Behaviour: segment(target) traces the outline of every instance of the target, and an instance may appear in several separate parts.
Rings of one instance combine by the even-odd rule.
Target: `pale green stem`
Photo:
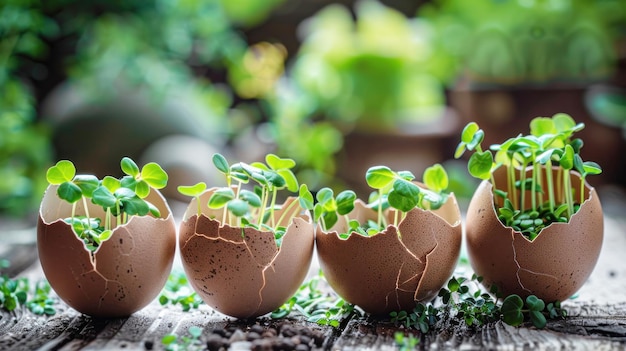
[[[564,194],[566,198],[567,207],[568,213],[568,220],[570,219],[573,214],[573,202],[571,186],[571,182],[570,178],[569,171],[567,171],[563,173],[563,178]]]
[[[275,187],[272,192],[272,198],[270,206],[270,214],[271,224],[272,228],[276,228],[275,215],[275,207],[277,194],[277,190]]]
[[[378,209],[378,227],[380,228],[382,225],[383,220],[382,209],[382,190],[379,190]]]
[[[276,223],[279,224],[285,219],[285,216],[287,216],[291,210],[295,205],[299,205],[298,201],[292,201],[287,208],[286,207]],[[346,214],[346,218],[347,220],[347,216]]]
[[[532,199],[531,197],[532,203],[531,202],[532,210],[536,210],[537,208],[537,200],[540,192],[536,191],[538,178],[539,178],[540,172],[539,164],[535,163],[534,165],[533,163],[532,179],[531,186],[531,193]]]
[[[266,205],[268,194],[268,192],[266,188],[264,186],[263,189],[261,199],[261,208],[259,212],[259,216],[257,225],[260,226],[262,223],[265,212]]]
[[[549,204],[551,213],[552,212],[554,212],[555,206],[555,200],[554,187],[552,173],[552,161],[548,160],[545,167],[546,167],[546,179],[548,187]]]
[[[520,172],[520,200],[519,209],[523,211],[524,211],[525,201],[526,189],[525,191],[526,185],[525,187],[526,175],[526,169],[525,171],[526,166],[526,162],[524,161],[523,165],[522,163],[522,168]]]
[[[585,177],[581,175],[580,180],[581,178],[580,185],[580,190],[579,188],[580,196],[580,201],[579,203],[581,206],[585,199],[584,193],[585,187],[584,188]]]

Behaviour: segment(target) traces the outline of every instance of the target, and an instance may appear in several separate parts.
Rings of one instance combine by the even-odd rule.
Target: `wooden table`
[[[186,335],[190,325],[202,328],[201,349],[212,349],[217,335],[230,339],[230,350],[279,348],[277,343],[254,341],[262,333],[269,330],[278,334],[273,340],[283,340],[283,349],[295,349],[299,338],[308,342],[311,349],[339,350],[393,350],[399,348],[394,341],[394,332],[402,329],[387,321],[375,320],[368,317],[355,317],[345,320],[336,328],[309,323],[295,313],[284,319],[275,320],[264,318],[248,321],[239,321],[220,314],[203,305],[189,312],[183,312],[179,306],[161,306],[156,300],[148,306],[128,318],[112,319],[95,319],[81,314],[59,302],[55,316],[36,316],[23,307],[12,312],[0,311],[0,350],[87,350],[114,349],[132,350],[165,349],[160,339],[167,334]],[[541,331],[530,326],[512,327],[500,322],[473,328],[461,324],[422,335],[415,330],[408,331],[420,339],[418,349],[448,349],[533,350],[538,349],[617,350],[626,349],[626,215],[626,203],[621,193],[609,192],[601,195],[605,215],[605,239],[599,261],[592,275],[579,292],[577,298],[566,301],[563,305],[570,315],[562,320],[550,320],[546,328]],[[12,262],[10,274],[28,277],[33,281],[43,276],[33,243],[0,243],[0,256],[8,257]],[[266,334],[265,339],[272,338],[272,334]]]

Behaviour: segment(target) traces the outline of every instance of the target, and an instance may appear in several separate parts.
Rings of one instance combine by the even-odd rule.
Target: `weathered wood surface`
[[[22,308],[10,313],[0,311],[0,350],[94,350],[111,349],[138,350],[163,349],[161,338],[168,333],[184,335],[190,326],[203,327],[202,348],[209,349],[220,345],[213,342],[218,334],[231,341],[229,349],[274,349],[294,349],[301,340],[307,341],[311,350],[397,350],[393,336],[396,331],[403,330],[388,322],[375,320],[366,316],[345,321],[339,328],[325,327],[304,321],[297,316],[281,320],[262,318],[250,321],[238,321],[213,311],[205,305],[191,312],[183,312],[179,306],[161,306],[155,301],[144,309],[127,318],[113,319],[96,319],[80,314],[60,302],[57,314],[51,317],[37,316]],[[416,330],[406,331],[420,339],[419,349],[445,350],[450,349],[473,350],[483,349],[496,350],[626,350],[626,255],[626,213],[622,198],[607,198],[603,203],[606,215],[604,244],[598,264],[591,277],[579,292],[577,298],[563,302],[570,315],[566,319],[549,321],[546,329],[540,330],[527,326],[515,328],[499,322],[476,328],[459,325],[451,325],[443,330],[421,335]],[[0,236],[0,257],[6,257],[14,263],[9,274],[29,277],[33,281],[42,277],[34,245],[21,243],[3,244]],[[267,338],[280,338],[285,342],[271,344],[257,339],[260,334]],[[278,336],[263,331],[274,331]]]

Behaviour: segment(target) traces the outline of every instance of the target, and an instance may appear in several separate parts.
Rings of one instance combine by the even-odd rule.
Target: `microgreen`
[[[158,300],[161,305],[165,305],[169,303],[173,305],[181,305],[183,311],[187,312],[192,309],[197,309],[203,302],[196,293],[190,286],[188,282],[188,279],[183,271],[173,271],[169,276]]]
[[[276,210],[280,207],[276,204],[278,192],[284,190],[298,193],[298,201],[293,201],[289,206],[299,206],[304,210],[313,210],[313,197],[305,184],[300,185],[292,171],[296,164],[293,160],[279,157],[273,154],[268,154],[265,159],[265,163],[257,162],[250,164],[239,162],[231,165],[223,155],[215,153],[212,158],[213,163],[217,170],[226,177],[227,186],[215,189],[208,201],[207,207],[214,210],[223,209],[221,223],[236,227],[249,227],[272,232],[279,247],[286,229],[282,224],[286,215],[293,215],[292,207],[286,208],[280,218],[276,218]],[[185,195],[195,197],[198,201],[200,195],[207,188],[203,182],[195,185],[179,187],[179,192]],[[249,183],[254,184],[253,189],[247,189],[243,186]],[[198,202],[198,212],[200,215],[202,208]]]
[[[24,306],[34,314],[39,315],[52,315],[56,314],[56,309],[54,306],[56,300],[49,296],[51,289],[47,281],[43,280],[38,280],[34,287],[31,287],[29,280],[25,277],[13,279],[6,276],[0,276],[0,307],[8,311],[12,311],[21,306]]]
[[[536,117],[530,123],[530,134],[511,138],[500,144],[491,145],[488,150],[483,150],[481,144],[484,138],[484,133],[475,122],[471,122],[465,127],[461,135],[461,140],[455,153],[455,158],[461,157],[466,150],[473,152],[468,161],[468,172],[476,178],[491,181],[495,196],[503,198],[502,205],[497,208],[501,222],[526,236],[531,240],[537,237],[540,231],[553,222],[567,222],[584,201],[584,183],[587,176],[601,173],[601,167],[595,163],[581,160],[580,151],[583,145],[582,141],[571,136],[584,128],[584,124],[575,122],[568,114],[560,113],[550,117]],[[506,167],[506,188],[498,188],[492,173],[501,166]],[[578,191],[579,199],[574,199],[575,187],[571,183],[570,173],[575,170],[582,176]],[[552,166],[558,166],[557,179],[553,177]],[[531,170],[528,178],[526,170]]]
[[[354,191],[348,190],[343,191],[335,197],[331,188],[321,188],[316,195],[317,202],[314,207],[314,221],[320,225],[323,230],[329,230],[338,220],[343,215],[348,226],[348,232],[339,234],[341,238],[346,238],[353,232],[366,236],[371,236],[381,231],[389,224],[398,225],[408,212],[417,207],[426,210],[437,209],[445,203],[447,196],[444,192],[448,186],[448,176],[442,165],[436,164],[426,169],[423,176],[424,187],[415,182],[415,177],[410,171],[394,171],[386,166],[373,166],[368,169],[365,176],[367,184],[375,190],[371,195],[368,201],[368,206],[376,210],[378,215],[376,221],[369,220],[363,224],[354,219],[350,219],[348,215],[354,208],[354,204],[356,200],[356,195]],[[384,214],[390,208],[395,209],[393,223],[388,223]]]
[[[363,312],[356,306],[347,302],[333,292],[323,292],[319,285],[325,283],[325,279],[321,271],[317,275],[312,277],[303,283],[292,297],[284,304],[276,310],[272,312],[271,317],[275,319],[284,318],[294,311],[302,315],[310,322],[314,322],[320,325],[327,325],[335,328],[340,326],[343,322],[354,316],[362,316]]]
[[[168,178],[167,174],[157,163],[149,163],[140,168],[131,158],[125,157],[120,162],[121,168],[125,175],[119,180],[108,175],[101,180],[92,175],[77,175],[75,165],[70,160],[61,160],[48,169],[46,176],[49,183],[57,186],[57,196],[73,205],[71,216],[63,220],[70,225],[78,237],[83,240],[87,249],[94,252],[101,243],[109,239],[115,227],[127,223],[133,215],[144,216],[150,214],[155,217],[160,217],[160,212],[157,207],[145,199],[149,194],[151,189],[160,189],[166,186]],[[92,217],[89,212],[88,201],[101,207],[105,212],[104,218]],[[77,215],[76,210],[78,201],[82,201],[85,215]]]
[[[407,336],[402,332],[398,331],[394,333],[394,341],[396,345],[400,351],[406,351],[415,350],[416,346],[419,344],[420,340],[411,334]]]
[[[200,340],[202,333],[203,329],[199,327],[195,326],[191,326],[188,330],[188,336],[186,335],[179,337],[174,334],[168,334],[163,337],[161,341],[167,351],[180,351],[185,350],[189,351],[194,350],[200,350],[204,348]]]
[[[413,311],[396,311],[389,313],[390,321],[397,325],[402,325],[406,328],[419,330],[423,333],[427,333],[430,329],[435,327],[441,321],[453,318],[463,321],[467,326],[479,326],[500,320],[512,326],[517,326],[525,322],[531,322],[536,328],[544,328],[548,319],[564,318],[568,313],[561,307],[560,302],[554,302],[546,305],[544,301],[532,295],[526,298],[525,302],[517,295],[506,296],[500,304],[493,296],[498,297],[497,289],[493,288],[489,293],[481,290],[480,285],[482,278],[474,274],[469,280],[464,277],[452,277],[446,287],[442,288],[435,300],[425,304],[417,303]]]

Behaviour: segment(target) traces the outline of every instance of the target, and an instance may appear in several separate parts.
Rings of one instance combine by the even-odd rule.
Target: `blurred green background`
[[[0,6],[0,213],[18,217],[34,213],[45,188],[45,170],[59,159],[71,159],[82,173],[118,175],[120,157],[129,156],[140,162],[158,161],[172,176],[167,196],[176,197],[176,186],[201,181],[216,184],[217,178],[210,161],[213,152],[221,152],[231,160],[254,161],[271,152],[297,160],[299,177],[314,190],[326,186],[364,191],[364,170],[376,163],[413,171],[419,178],[424,168],[436,162],[444,163],[453,179],[452,189],[461,197],[470,197],[476,184],[468,178],[462,161],[451,161],[461,128],[472,119],[485,129],[488,144],[525,132],[530,118],[565,112],[588,125],[581,136],[586,142],[582,156],[598,163],[606,170],[591,183],[625,186],[626,91],[626,1],[618,0],[387,0],[333,1],[319,0],[4,0]]]

